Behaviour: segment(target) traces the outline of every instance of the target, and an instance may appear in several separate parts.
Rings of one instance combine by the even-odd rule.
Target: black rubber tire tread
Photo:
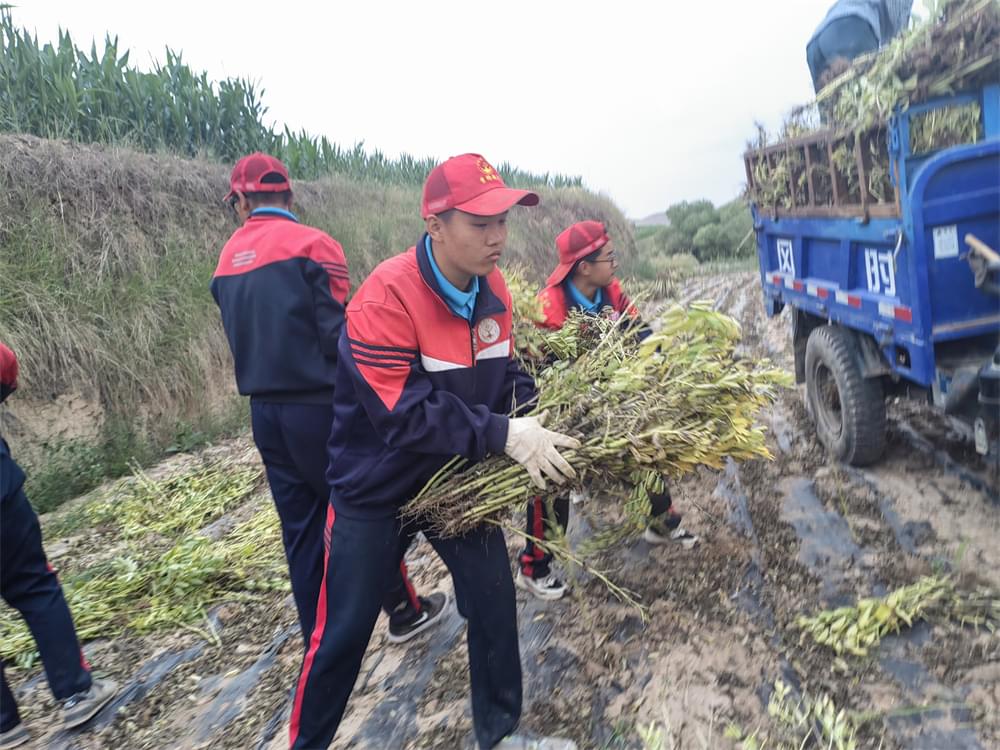
[[[866,379],[862,375],[857,356],[857,340],[850,331],[835,325],[824,325],[811,331],[807,342],[806,353],[806,372],[807,394],[820,440],[835,457],[854,466],[865,466],[876,462],[883,454],[886,444],[886,410],[882,383],[877,379]],[[819,410],[827,411],[816,391],[816,366],[821,363],[830,371],[836,384],[841,406],[842,427],[839,437],[825,429]]]

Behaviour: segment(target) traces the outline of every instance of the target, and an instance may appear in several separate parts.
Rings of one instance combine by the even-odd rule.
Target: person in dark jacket
[[[538,323],[539,327],[558,331],[565,323],[572,309],[592,315],[601,315],[630,322],[641,340],[652,332],[641,320],[638,310],[625,293],[615,275],[618,262],[613,243],[603,223],[596,221],[581,221],[567,228],[555,239],[559,263],[538,296],[542,306],[543,319]],[[565,595],[568,586],[551,571],[552,555],[543,545],[551,524],[556,524],[565,533],[569,521],[570,496],[562,496],[548,502],[537,496],[529,503],[526,513],[526,544],[519,557],[519,570],[515,583],[539,599],[556,600]],[[652,516],[644,535],[646,542],[657,545],[675,541],[688,548],[694,547],[699,539],[681,526],[681,514],[674,510],[669,488],[651,496]]]
[[[545,429],[537,417],[508,417],[515,406],[531,405],[535,398],[534,382],[514,357],[511,297],[497,263],[505,246],[507,213],[515,205],[536,205],[537,194],[507,188],[497,171],[480,155],[467,154],[449,159],[431,171],[424,185],[422,209],[426,232],[411,249],[378,265],[351,300],[339,346],[334,426],[329,441],[330,503],[326,520],[326,571],[314,630],[301,670],[290,722],[291,748],[326,748],[335,735],[357,677],[387,583],[411,535],[421,530],[451,572],[459,611],[467,620],[473,725],[480,748],[571,750],[573,742],[511,735],[521,718],[522,689],[514,588],[502,530],[486,524],[459,538],[441,538],[421,519],[402,528],[399,511],[442,466],[457,455],[474,462],[503,452],[523,465],[539,487],[574,474],[557,447],[578,447],[576,440]]]
[[[814,89],[817,94],[828,82],[825,72],[846,69],[846,64],[856,57],[877,50],[908,26],[913,0],[838,0],[831,7],[807,44],[806,54]]]
[[[83,725],[108,704],[118,691],[118,685],[112,680],[95,679],[80,648],[72,617],[59,581],[44,552],[39,521],[23,490],[26,475],[11,456],[8,443],[0,436],[0,596],[24,618],[36,643],[51,692],[60,703],[64,728],[69,729]],[[0,749],[14,748],[28,742],[30,735],[21,720],[15,700],[6,680],[0,662]],[[16,355],[0,341],[0,404],[17,388],[18,364]]]
[[[329,494],[326,445],[333,419],[333,404],[337,370],[337,344],[344,321],[344,307],[349,291],[348,269],[342,247],[326,233],[300,223],[292,210],[292,190],[285,165],[271,156],[257,152],[241,159],[232,170],[229,193],[225,197],[241,224],[224,246],[211,285],[232,354],[239,393],[250,397],[254,439],[260,453],[282,528],[282,537],[303,639],[307,641],[312,631],[323,572],[323,528]],[[408,578],[402,561],[383,605],[389,617],[389,641],[406,641],[439,621],[448,598],[441,592],[418,598]]]

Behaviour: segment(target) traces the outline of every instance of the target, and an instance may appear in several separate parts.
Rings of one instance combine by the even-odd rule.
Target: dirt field
[[[656,723],[664,749],[736,747],[723,733],[732,722],[748,732],[769,727],[766,705],[776,678],[800,690],[829,693],[839,707],[872,716],[863,728],[859,747],[984,750],[1000,747],[1000,638],[955,626],[924,624],[884,641],[871,658],[852,659],[847,673],[833,671],[833,655],[799,643],[795,617],[892,589],[932,572],[953,572],[965,583],[1000,585],[1000,485],[950,425],[924,408],[905,403],[891,405],[888,455],[875,467],[859,471],[830,461],[815,440],[798,393],[790,390],[766,416],[775,459],[698,473],[673,488],[685,525],[703,537],[698,549],[652,548],[640,540],[609,555],[604,564],[615,580],[639,594],[651,617],[645,625],[635,609],[611,599],[598,581],[577,579],[572,597],[545,605],[518,593],[525,702],[524,729],[571,736],[584,748],[643,748],[637,728]],[[226,603],[214,611],[210,628],[90,643],[86,650],[93,664],[126,685],[120,697],[82,733],[51,732],[39,748],[279,748],[285,746],[290,694],[302,653],[290,600],[277,594],[248,603]],[[453,609],[441,626],[406,646],[389,646],[380,620],[334,748],[472,748],[463,621]],[[766,356],[792,367],[787,319],[766,320],[755,273],[692,279],[683,290],[683,299],[711,299],[743,323],[745,356]],[[29,727],[37,736],[53,723],[51,698],[38,672],[22,677],[16,689]],[[425,542],[412,549],[408,564],[420,591],[451,588],[443,567]],[[246,456],[246,440],[213,450]],[[58,564],[58,540],[47,540]],[[521,540],[509,538],[512,560]],[[581,533],[579,512],[570,533]],[[261,492],[251,502],[269,502]]]

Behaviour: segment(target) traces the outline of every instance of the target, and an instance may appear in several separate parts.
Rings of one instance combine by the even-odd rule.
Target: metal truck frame
[[[1000,245],[1000,85],[990,84],[978,90],[932,100],[896,112],[889,121],[862,133],[823,131],[744,154],[765,304],[769,317],[791,307],[796,382],[806,384],[807,405],[822,443],[839,459],[859,466],[875,462],[885,449],[885,395],[902,393],[924,399],[972,425],[977,452],[995,454],[1000,420],[1000,258],[995,251]],[[953,145],[927,153],[911,152],[911,129],[917,119],[939,111],[978,104],[980,117],[978,142]],[[888,150],[888,171],[879,157],[879,148]]]

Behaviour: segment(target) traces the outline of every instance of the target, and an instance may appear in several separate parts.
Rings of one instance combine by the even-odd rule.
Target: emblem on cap
[[[477,166],[481,173],[480,182],[483,184],[501,179],[496,171],[485,159],[480,157],[477,161]]]
[[[500,326],[498,322],[491,318],[484,318],[478,325],[477,329],[480,340],[485,344],[489,345],[497,341],[500,335]]]

